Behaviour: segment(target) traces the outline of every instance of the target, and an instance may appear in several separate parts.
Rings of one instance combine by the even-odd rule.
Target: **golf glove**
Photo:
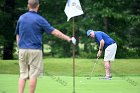
[[[71,39],[71,41],[75,46],[76,44],[76,40],[73,36]]]

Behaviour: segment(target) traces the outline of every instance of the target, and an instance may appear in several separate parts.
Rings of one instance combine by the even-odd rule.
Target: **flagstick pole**
[[[73,93],[75,93],[75,45],[73,43]],[[73,33],[73,37],[75,37],[75,33],[74,20],[74,16],[72,19],[72,25]]]

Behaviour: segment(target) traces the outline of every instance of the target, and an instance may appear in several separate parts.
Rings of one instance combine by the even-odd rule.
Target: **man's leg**
[[[26,82],[28,75],[28,70],[27,57],[27,52],[26,54],[27,50],[25,49],[19,49],[19,61],[20,73],[20,77],[18,83],[18,93],[24,93],[24,90]]]
[[[36,50],[32,49],[34,50],[30,49],[29,54],[29,63],[30,67],[29,76],[30,77],[29,84],[29,93],[34,93],[36,88],[37,82],[37,78],[40,74],[42,70],[43,69],[41,69],[43,65],[41,64],[43,64],[42,61],[42,51],[40,50]]]
[[[36,86],[37,82],[37,79],[35,78],[31,78],[29,82],[29,93],[34,93],[35,91]]]
[[[104,61],[105,73],[106,76],[109,77],[111,76],[111,68],[110,61]]]
[[[24,79],[19,78],[19,82],[18,89],[18,93],[24,93],[25,83],[26,85],[26,80]]]

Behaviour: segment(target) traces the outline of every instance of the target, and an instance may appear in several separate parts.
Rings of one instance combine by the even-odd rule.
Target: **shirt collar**
[[[28,11],[32,13],[38,13],[35,11]]]

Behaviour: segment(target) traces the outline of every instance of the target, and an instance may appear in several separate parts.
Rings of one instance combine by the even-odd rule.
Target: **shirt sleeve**
[[[49,35],[55,28],[54,27],[50,25],[48,21],[43,18],[42,17],[42,21],[41,19],[39,23],[40,24],[44,31],[48,33]]]
[[[96,35],[96,39],[100,42],[103,38],[101,33],[97,33]]]

